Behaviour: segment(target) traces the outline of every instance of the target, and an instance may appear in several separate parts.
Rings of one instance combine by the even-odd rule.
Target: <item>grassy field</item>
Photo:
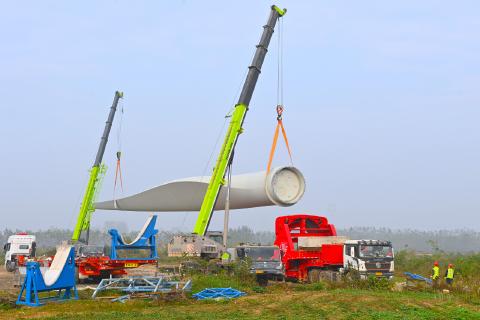
[[[197,301],[187,298],[177,301],[147,301],[137,300],[124,303],[113,303],[106,301],[83,300],[64,303],[51,304],[38,308],[18,308],[4,307],[0,312],[0,319],[137,319],[279,319],[441,319],[480,319],[480,303],[469,301],[460,296],[420,292],[398,292],[372,291],[356,289],[338,289],[328,290],[312,288],[298,290],[287,286],[280,285],[261,293],[250,292],[247,296],[229,301]]]
[[[404,252],[397,255],[397,277],[395,281],[349,281],[330,283],[325,282],[312,284],[272,283],[267,287],[258,287],[251,275],[241,269],[235,271],[235,276],[220,273],[215,275],[193,274],[189,276],[193,281],[193,293],[208,287],[231,287],[247,292],[245,297],[228,301],[197,301],[187,296],[172,301],[158,300],[134,300],[123,303],[113,303],[108,300],[90,300],[91,290],[80,290],[81,300],[62,303],[52,303],[38,308],[18,307],[14,305],[16,290],[0,291],[0,319],[118,319],[292,319],[480,319],[480,283],[477,271],[480,258],[478,254],[468,255],[450,255],[443,253],[432,256],[418,256],[412,253]],[[454,262],[458,267],[458,272],[452,292],[448,293],[434,292],[431,288],[419,286],[408,291],[395,291],[395,283],[404,281],[401,275],[404,270],[428,275],[433,261],[438,259],[443,266],[448,262]],[[104,294],[112,295],[111,291]]]

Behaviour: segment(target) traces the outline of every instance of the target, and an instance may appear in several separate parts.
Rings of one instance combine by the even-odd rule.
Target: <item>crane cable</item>
[[[120,107],[120,116],[117,127],[117,147],[116,158],[117,156],[116,167],[114,184],[113,193],[113,200],[114,206],[116,209],[116,202],[115,197],[117,184],[117,180],[118,180],[120,184],[121,191],[123,194],[123,181],[121,167],[122,143],[121,139],[122,129],[124,110],[123,100],[119,102],[121,103]]]
[[[237,100],[240,94],[242,87],[243,82],[246,77],[248,73],[248,69],[246,69],[240,78],[238,86],[234,96],[233,96],[231,104],[230,102],[230,107],[224,117],[222,125],[217,135],[215,143],[212,148],[207,163],[206,161],[201,177],[202,182],[206,175],[207,171],[211,164],[219,143],[222,137],[224,137],[224,131],[227,125],[228,120],[231,118],[236,106],[234,101]],[[188,214],[190,213],[186,211],[184,215],[182,223],[180,228],[183,228]],[[253,53],[251,59],[253,59],[254,55]]]
[[[277,116],[277,124],[274,133],[274,135],[267,166],[267,174],[270,172],[272,163],[276,148],[278,140],[280,129],[286,145],[290,160],[291,165],[293,165],[292,153],[283,123],[283,113],[284,109],[283,100],[284,95],[283,84],[283,21],[281,18],[279,21],[278,46],[278,52],[277,75],[277,104],[276,108]]]

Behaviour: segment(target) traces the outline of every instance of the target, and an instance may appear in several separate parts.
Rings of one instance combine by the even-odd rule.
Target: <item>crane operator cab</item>
[[[394,252],[390,241],[370,240],[347,240],[344,245],[344,271],[347,272],[353,270],[357,271],[361,279],[365,279],[371,276],[392,279],[394,272]]]

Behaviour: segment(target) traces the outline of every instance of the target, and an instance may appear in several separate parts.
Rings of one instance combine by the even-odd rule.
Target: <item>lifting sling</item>
[[[287,149],[290,158],[290,162],[293,163],[291,150],[286,133],[283,123],[282,118],[282,116],[284,108],[282,105],[277,105],[276,112],[277,110],[277,125],[275,129],[274,136],[270,152],[267,168],[267,174],[270,172],[272,163],[276,148],[279,134],[279,129],[281,129],[282,133]]]

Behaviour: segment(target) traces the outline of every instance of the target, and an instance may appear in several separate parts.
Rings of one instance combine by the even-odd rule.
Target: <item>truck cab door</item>
[[[5,255],[5,262],[4,264],[7,270],[7,271],[11,271],[11,268],[9,268],[9,265],[12,259],[12,254],[10,250],[11,245],[12,244],[8,243],[4,245]]]
[[[356,254],[355,245],[349,244],[345,245],[344,258],[344,269],[347,270],[352,269],[357,270],[358,268],[358,259],[356,258]]]
[[[31,247],[31,254],[30,252],[31,257],[36,257],[36,242],[32,242]]]
[[[11,245],[12,244],[8,243],[4,245],[5,259],[6,261],[10,260],[11,254],[10,249]]]

